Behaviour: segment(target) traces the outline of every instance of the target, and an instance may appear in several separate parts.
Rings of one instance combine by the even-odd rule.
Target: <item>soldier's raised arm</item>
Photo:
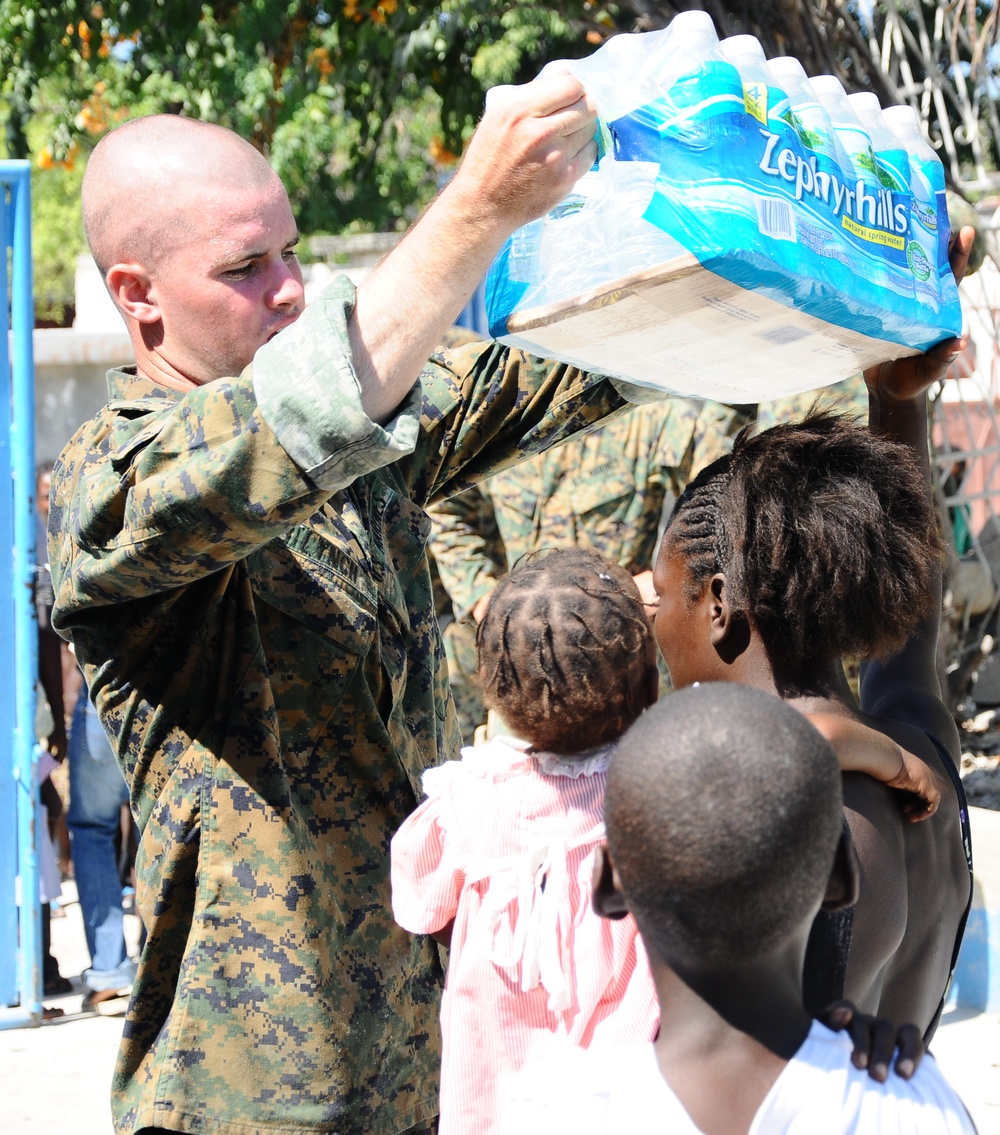
[[[593,163],[595,115],[578,80],[567,72],[518,87],[499,88],[493,94],[456,176],[404,240],[359,286],[355,311],[349,323],[352,353],[362,392],[362,405],[373,421],[384,422],[405,396],[441,336],[461,310],[511,231],[552,208]]]

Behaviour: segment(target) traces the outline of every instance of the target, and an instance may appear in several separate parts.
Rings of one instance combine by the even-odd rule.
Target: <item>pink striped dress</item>
[[[463,749],[461,760],[426,771],[423,783],[427,798],[392,839],[392,901],[396,922],[413,933],[431,933],[455,920],[443,1003],[440,1135],[467,1135],[504,1131],[505,1100],[519,1097],[518,1080],[565,1046],[624,1045],[653,1040],[658,1025],[658,1005],[642,943],[632,917],[612,922],[597,917],[589,903],[595,849],[603,840],[602,806],[610,749],[581,760],[528,752],[525,743],[498,737],[484,746]]]

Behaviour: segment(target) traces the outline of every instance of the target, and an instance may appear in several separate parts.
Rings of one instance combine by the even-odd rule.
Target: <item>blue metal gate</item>
[[[39,812],[34,728],[37,637],[33,596],[35,552],[34,494],[33,311],[30,235],[30,164],[23,161],[0,161],[0,381],[4,393],[0,400],[0,1028],[41,1022],[39,862],[35,832]]]

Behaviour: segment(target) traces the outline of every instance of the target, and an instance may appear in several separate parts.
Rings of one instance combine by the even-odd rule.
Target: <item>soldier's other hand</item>
[[[485,615],[492,593],[492,589],[479,598],[473,607],[471,613],[475,624],[478,625],[482,620]]]
[[[489,92],[484,113],[450,189],[452,196],[465,203],[485,224],[501,222],[512,229],[541,216],[557,204],[592,165],[596,157],[595,126],[597,116],[580,81],[568,72],[557,72],[524,85],[496,87]]]
[[[884,402],[907,402],[922,395],[931,385],[944,379],[949,368],[966,345],[964,337],[944,341],[922,354],[879,364],[865,371],[864,377],[870,391]],[[950,262],[956,281],[960,282],[964,275],[976,231],[970,226],[966,226],[953,235],[950,247]]]
[[[888,1020],[860,1012],[849,1000],[841,1000],[830,1005],[817,1019],[834,1031],[846,1030],[853,1041],[852,1062],[857,1069],[867,1069],[870,1077],[878,1082],[885,1082],[888,1077],[890,1062],[897,1075],[906,1080],[911,1078],[919,1065],[925,1050],[920,1030],[914,1024],[905,1024],[898,1027]]]
[[[659,603],[659,599],[653,583],[653,572],[648,570],[632,577],[638,589],[647,614],[650,618],[654,617]]]

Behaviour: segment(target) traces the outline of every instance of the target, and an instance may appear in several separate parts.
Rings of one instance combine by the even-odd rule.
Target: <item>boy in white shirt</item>
[[[610,769],[605,802],[608,847],[595,872],[594,905],[607,918],[635,915],[649,957],[661,1009],[660,1034],[651,1046],[606,1052],[565,1078],[550,1068],[546,1101],[525,1101],[519,1135],[531,1131],[642,1135],[645,1131],[684,1135],[963,1135],[976,1131],[963,1105],[928,1056],[908,1082],[893,1074],[880,1084],[852,1064],[850,1039],[809,1018],[802,1001],[802,967],[810,926],[821,905],[832,910],[856,901],[858,861],[843,819],[839,766],[832,750],[800,712],[770,695],[744,686],[714,683],[681,690],[645,712],[620,742]]]

